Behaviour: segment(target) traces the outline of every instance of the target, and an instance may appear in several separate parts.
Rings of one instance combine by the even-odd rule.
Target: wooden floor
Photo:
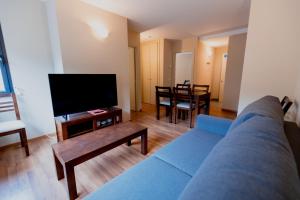
[[[23,149],[18,146],[11,146],[0,151],[0,200],[9,199],[31,200],[34,199],[38,200],[45,199],[67,199],[65,180],[58,181],[56,177],[52,152],[51,145],[56,142],[56,137],[53,135],[37,139],[29,142],[29,146],[31,155],[26,157]],[[95,158],[75,167],[77,190],[79,194],[79,200],[85,196],[127,169],[146,158],[140,152],[140,148],[139,139],[135,139],[131,147],[123,145]],[[148,144],[149,152],[148,156],[183,133],[188,130],[188,120],[180,121],[177,125],[168,123],[168,119],[162,116],[165,114],[161,112],[162,119],[158,121],[155,119],[154,106],[150,105],[143,105],[143,112],[133,113],[133,121],[142,125],[148,127]],[[235,113],[226,112],[222,111],[216,102],[213,102],[210,111],[211,115],[220,116],[231,118],[235,118]]]

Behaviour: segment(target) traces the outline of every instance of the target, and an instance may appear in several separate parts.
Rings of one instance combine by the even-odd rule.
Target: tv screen
[[[49,74],[49,79],[52,101],[53,106],[54,116],[58,116],[93,110],[102,108],[106,108],[118,105],[117,97],[117,93],[116,74]]]

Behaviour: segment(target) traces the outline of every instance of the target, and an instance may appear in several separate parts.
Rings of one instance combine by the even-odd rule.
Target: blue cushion
[[[197,119],[195,124],[195,128],[196,128],[210,132],[222,135],[223,136],[225,136],[228,131],[229,127],[231,126],[232,120],[222,118],[213,116],[205,115],[200,114],[200,115],[197,116]]]
[[[180,194],[191,177],[165,162],[158,159],[154,157],[149,157],[149,158],[136,165],[128,170],[124,173],[111,180],[98,190],[93,193],[85,198],[89,200],[119,200],[123,199],[138,200],[154,200],[152,199],[161,200],[172,200],[177,199]],[[98,172],[101,173],[101,170]]]
[[[236,120],[234,120],[229,129],[229,131],[240,125],[242,123],[253,117],[258,115],[261,116],[269,117],[277,120],[282,123],[283,123],[283,116],[284,116],[282,108],[280,102],[278,98],[273,96],[266,96],[248,105],[239,115]]]
[[[197,129],[193,129],[180,137],[176,139],[161,149],[157,151],[154,155],[162,160],[169,163],[179,169],[192,176],[193,176],[203,161],[207,156],[212,149],[223,137],[220,135]]]
[[[200,167],[196,174],[188,184],[179,199],[186,200],[198,199],[205,200],[236,200],[240,199],[247,200],[260,199],[264,200],[275,199],[300,199],[300,184],[295,162],[288,143],[284,133],[283,126],[275,119],[259,116],[255,116],[234,129],[232,133],[228,135],[216,145],[207,158]]]

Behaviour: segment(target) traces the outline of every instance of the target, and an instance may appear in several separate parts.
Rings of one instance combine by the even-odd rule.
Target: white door
[[[187,52],[183,53],[176,53],[175,70],[175,85],[178,84],[183,84],[185,80],[190,80],[192,83],[193,73],[193,56],[191,52]]]
[[[222,63],[221,71],[220,82],[219,100],[221,103],[223,100],[224,90],[225,78],[226,72],[227,58],[227,54],[223,54]]]
[[[128,48],[129,52],[129,71],[130,89],[130,109],[134,111],[136,110],[136,86],[135,79],[136,81],[135,70],[135,49],[131,47]]]

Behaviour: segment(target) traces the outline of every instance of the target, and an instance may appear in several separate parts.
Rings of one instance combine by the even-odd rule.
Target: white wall
[[[195,56],[196,62],[194,68],[194,83],[197,84],[206,85],[210,85],[210,92],[211,90],[213,76],[214,58],[214,56],[215,52],[213,47],[211,47],[206,44],[202,41],[198,40],[198,46]]]
[[[238,110],[240,90],[243,68],[244,59],[246,44],[247,35],[245,32],[244,34],[234,35],[235,36],[230,36],[229,41],[228,52],[228,56],[226,70],[224,89],[224,93],[223,97],[222,108],[225,109],[229,110],[236,111]]]
[[[296,111],[296,121],[299,127],[300,125],[300,71],[299,69],[298,76],[298,80],[295,92],[295,100],[293,105],[294,111],[295,113]]]
[[[294,97],[295,95],[294,103],[292,108],[293,110],[291,111],[296,113],[296,121],[299,127],[300,125],[300,64],[297,65],[299,66],[295,66],[298,68],[297,81],[297,85],[295,89],[295,92]],[[298,56],[293,58],[294,60],[297,59],[299,60],[300,50],[299,46],[300,42],[300,37],[299,39],[300,31],[300,26],[298,22],[295,26],[296,26],[296,32],[298,37],[296,41],[299,41],[295,44],[299,44],[297,46],[298,52]],[[300,9],[300,1],[294,1],[295,5],[294,7],[299,11]],[[294,9],[294,15],[299,15],[299,12],[296,13]],[[294,18],[294,20],[296,19],[298,18]]]
[[[53,73],[52,57],[50,49],[50,45],[47,26],[47,20],[43,4],[40,0],[10,0],[8,1],[0,1],[0,19],[2,27],[11,73],[14,86],[22,94],[17,97],[22,120],[27,124],[27,134],[29,138],[37,137],[46,133],[52,133],[55,131],[47,73]],[[17,135],[13,135],[0,138],[0,146],[20,140]],[[2,117],[2,120],[7,120],[7,118]]]
[[[142,94],[141,96],[142,91],[141,84],[142,86],[141,73],[141,66],[140,55],[141,57],[140,48],[140,33],[128,29],[128,46],[136,48],[135,49],[135,55],[136,79],[136,110],[139,111],[141,110],[142,106]]]
[[[173,75],[172,77],[173,71],[173,65],[172,60],[173,62],[172,53],[172,42],[170,40],[166,39],[164,39],[164,62],[163,66],[164,70],[163,74],[164,78],[163,78],[164,80],[163,85],[165,86],[172,87],[173,85]]]
[[[57,18],[56,5],[56,1],[54,0],[48,0],[44,2],[47,13],[48,24],[48,28],[50,37],[51,44],[52,56],[54,67],[54,72],[57,73],[63,73],[64,71],[63,67],[61,49],[60,42],[60,38],[59,34]]]
[[[298,103],[299,101],[299,93],[296,89],[297,78],[299,80],[299,54],[300,56],[299,47],[300,42],[299,23],[299,16],[300,4],[298,0],[275,0],[271,1],[267,0],[252,0],[251,6],[250,19],[248,30],[248,35],[241,89],[240,95],[239,110],[240,111],[249,103],[265,95],[273,95],[281,98],[286,95],[293,98],[297,92],[298,94]]]
[[[97,73],[101,74],[108,73],[112,73],[117,74],[118,96],[119,105],[123,110],[123,114],[124,120],[128,120],[130,113],[130,101],[128,48],[127,19],[123,17],[110,13],[93,6],[91,6],[80,1],[68,0],[56,0],[58,27],[60,38],[60,42],[63,64],[65,73]],[[98,39],[91,28],[88,23],[95,21],[101,24],[107,28],[109,32],[109,36],[104,39]]]

